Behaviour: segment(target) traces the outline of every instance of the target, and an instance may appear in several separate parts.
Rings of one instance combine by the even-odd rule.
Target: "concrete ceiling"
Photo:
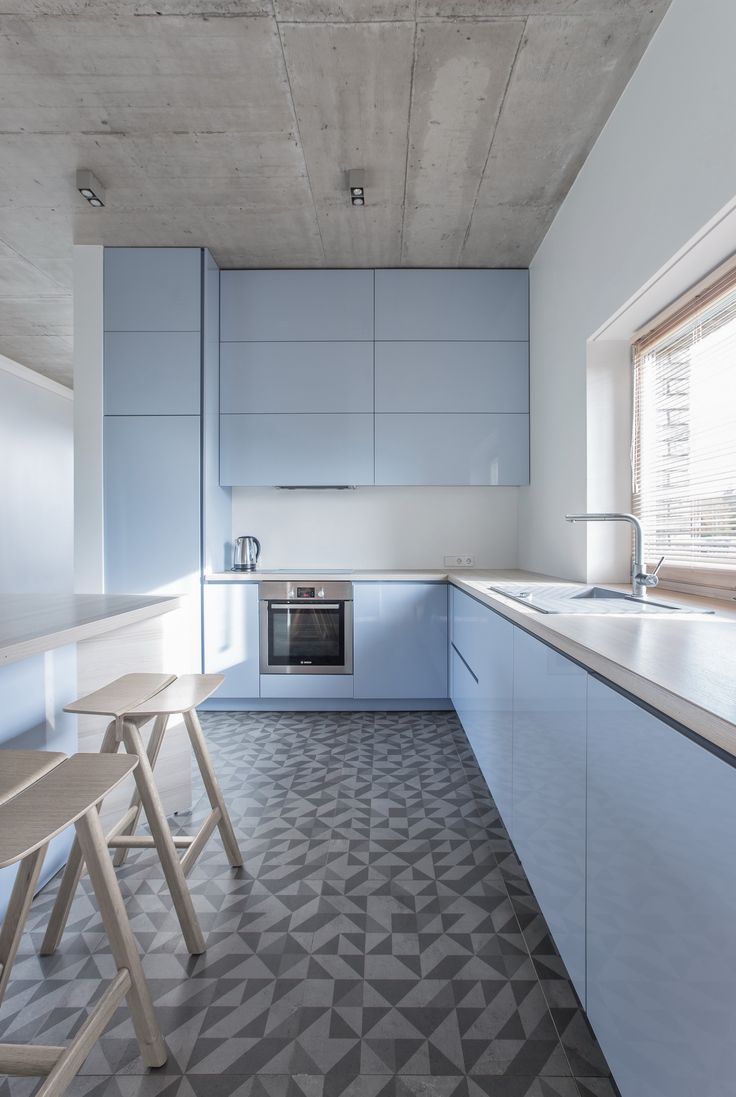
[[[71,244],[209,246],[223,267],[527,266],[669,4],[669,0],[122,0],[3,0],[0,18],[0,352],[63,383],[71,384]],[[107,187],[107,208],[94,212],[74,190],[77,167],[90,167]],[[362,211],[347,204],[345,171],[353,166],[366,169],[367,205]]]

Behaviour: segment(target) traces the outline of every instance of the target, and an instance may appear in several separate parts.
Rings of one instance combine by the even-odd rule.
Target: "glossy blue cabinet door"
[[[373,270],[308,270],[253,270],[225,271],[221,272],[221,337],[223,341],[373,340]]]
[[[377,412],[529,412],[529,355],[527,342],[427,341],[394,341],[375,343],[375,402]]]
[[[586,717],[587,672],[517,627],[514,631],[513,765],[513,842],[580,999],[585,1003],[585,941]]]
[[[204,588],[203,621],[204,625],[204,673],[224,673],[225,681],[215,695],[219,698],[257,698],[259,694],[259,619],[258,584],[230,582],[226,583],[205,583]]]
[[[450,587],[451,605],[451,630],[453,647],[477,681],[471,693],[472,705],[460,694],[461,711],[453,694],[452,698],[479,766],[508,831],[512,831],[512,716],[513,694],[513,626],[505,619],[457,588]],[[467,678],[460,673],[460,681],[467,685]]]
[[[528,272],[524,270],[477,270],[387,269],[375,271],[375,339],[383,340],[528,340]]]
[[[201,361],[200,333],[196,332],[106,332],[104,340],[104,410],[106,415],[198,415],[200,411]]]
[[[253,342],[223,343],[221,354],[221,411],[232,413],[373,412],[373,342],[336,342],[313,341],[309,342]]]
[[[447,651],[448,593],[446,584],[388,582],[384,583],[354,583],[354,659],[355,697],[369,699],[446,699],[448,695],[447,668]]]
[[[375,481],[377,485],[527,485],[529,478],[529,416],[521,414],[449,414],[377,414],[375,418]]]
[[[114,248],[104,250],[104,278],[103,287],[105,332],[114,331],[142,332],[197,331],[201,330],[202,253],[200,248]]]
[[[220,482],[224,485],[258,486],[271,485],[356,485],[373,483],[373,417],[369,414],[330,414],[240,415],[226,414],[221,416],[220,435]]]
[[[200,563],[200,421],[198,416],[106,416],[104,423],[105,561],[106,591],[112,593],[146,593],[160,590],[190,592],[198,590]]]
[[[623,1097],[686,1097],[733,1094],[736,1075],[736,872],[734,868],[734,835],[736,831],[736,770],[596,679],[589,678],[588,809],[588,1014]]]

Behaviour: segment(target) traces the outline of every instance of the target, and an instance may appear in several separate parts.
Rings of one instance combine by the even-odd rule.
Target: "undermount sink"
[[[625,592],[599,586],[568,584],[509,583],[501,585],[490,586],[489,590],[503,595],[538,612],[548,614],[586,613],[593,615],[653,615],[685,613],[712,614],[713,610],[695,610],[688,607],[673,605],[647,597],[637,597]]]

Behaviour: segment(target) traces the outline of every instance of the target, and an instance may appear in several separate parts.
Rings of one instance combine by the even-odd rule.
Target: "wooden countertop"
[[[94,637],[137,622],[173,611],[179,607],[180,599],[176,597],[96,594],[0,594],[0,666],[61,646]]]
[[[733,603],[656,589],[656,600],[691,607],[694,613],[644,617],[584,614],[542,614],[487,589],[492,584],[514,579],[547,584],[555,579],[521,572],[487,572],[471,576],[451,572],[448,581],[574,660],[736,757],[736,607]],[[697,616],[698,611],[714,609],[715,615]],[[628,590],[624,585],[604,584],[615,589]]]

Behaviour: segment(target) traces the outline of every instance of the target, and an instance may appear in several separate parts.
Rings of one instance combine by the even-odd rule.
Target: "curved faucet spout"
[[[643,557],[643,530],[640,520],[633,514],[622,512],[591,512],[589,513],[570,513],[565,515],[565,519],[572,523],[580,521],[591,522],[621,521],[630,524],[634,531],[634,545],[631,569],[632,594],[636,597],[641,597],[645,595],[648,587],[656,586],[658,582],[656,572],[650,575],[646,572]]]

